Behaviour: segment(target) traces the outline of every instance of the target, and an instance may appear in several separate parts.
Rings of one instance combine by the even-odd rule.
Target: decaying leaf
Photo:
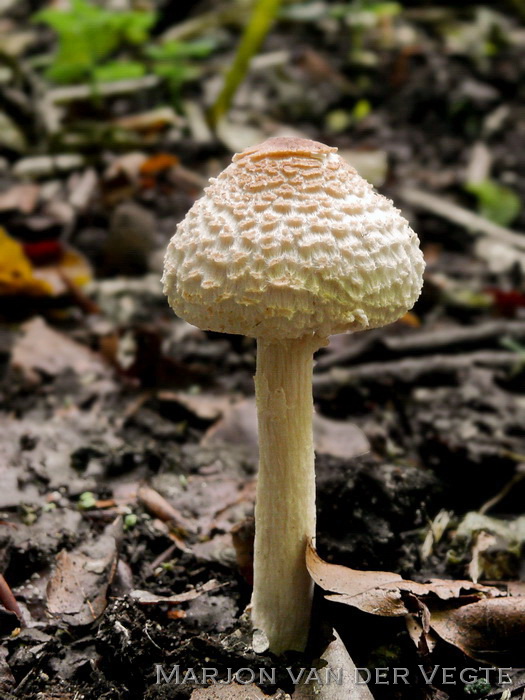
[[[140,604],[145,605],[165,604],[172,605],[176,605],[191,601],[201,596],[202,594],[216,590],[226,585],[222,584],[216,580],[212,579],[201,586],[200,588],[169,596],[164,596],[156,595],[148,591],[140,590],[133,590],[130,594],[133,599]]]
[[[367,684],[359,677],[359,673],[342,640],[334,629],[333,638],[324,650],[314,666],[318,673],[318,677],[313,677],[307,682],[299,683],[292,696],[292,700],[374,700]],[[305,682],[312,675],[310,671],[302,677]],[[334,679],[327,674],[331,672],[336,674]]]
[[[205,688],[199,688],[194,690],[190,696],[190,700],[285,700],[290,697],[282,691],[278,691],[275,695],[268,695],[254,684],[239,684],[234,682],[226,685],[216,685]]]
[[[65,370],[72,370],[82,377],[110,378],[110,370],[102,359],[89,349],[48,326],[42,318],[37,317],[25,323],[21,328],[22,334],[13,347],[11,359],[11,365],[30,375],[37,370],[54,377]]]
[[[525,652],[525,597],[512,597],[482,600],[456,609],[448,609],[441,611],[433,611],[431,615],[431,628],[439,637],[462,650],[467,655],[481,662],[498,664],[507,666],[522,665]]]
[[[107,604],[107,590],[115,574],[117,562],[117,540],[120,535],[120,518],[111,524],[102,535],[87,542],[70,552],[63,550],[56,557],[56,567],[47,585],[47,609],[50,614],[73,626],[80,626],[90,624],[102,614]]]
[[[372,614],[388,616],[406,616],[408,628],[411,637],[421,651],[431,651],[438,637],[459,648],[466,654],[479,661],[507,665],[518,664],[525,651],[525,599],[520,588],[514,589],[517,594],[507,596],[497,588],[464,581],[433,579],[424,584],[402,579],[399,575],[387,572],[370,572],[358,571],[325,562],[320,558],[313,547],[309,544],[306,557],[308,570],[314,581],[323,589],[334,593],[325,597],[329,600],[346,604]]]
[[[357,571],[343,566],[326,563],[320,558],[313,547],[308,545],[306,559],[308,571],[315,583],[323,589],[338,593],[326,597],[331,600],[344,603],[373,614],[388,616],[401,616],[409,613],[402,600],[399,586],[404,581],[400,575],[388,572],[377,572]]]
[[[309,545],[306,558],[308,570],[314,581],[322,588],[334,593],[325,597],[335,602],[340,602],[373,614],[385,616],[402,616],[410,613],[407,603],[410,599],[431,597],[444,601],[450,600],[470,602],[483,596],[492,597],[502,595],[497,589],[462,580],[457,581],[433,579],[428,583],[420,583],[403,579],[399,574],[377,571],[360,571],[324,562],[319,556],[313,547]]]

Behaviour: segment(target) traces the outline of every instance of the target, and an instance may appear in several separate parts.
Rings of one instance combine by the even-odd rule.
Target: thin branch
[[[466,209],[444,198],[413,188],[403,188],[398,191],[399,197],[409,204],[418,207],[450,221],[462,227],[475,234],[481,234],[489,236],[520,250],[525,250],[525,235],[494,223],[477,214]]]

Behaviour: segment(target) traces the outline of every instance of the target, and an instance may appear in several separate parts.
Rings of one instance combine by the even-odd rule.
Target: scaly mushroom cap
[[[165,257],[164,290],[175,313],[198,328],[275,340],[298,338],[309,334],[321,336],[376,327],[393,322],[413,306],[421,291],[424,263],[417,236],[389,199],[377,193],[331,146],[301,138],[274,138],[234,156],[233,161],[206,189],[203,197],[194,204],[172,238]]]

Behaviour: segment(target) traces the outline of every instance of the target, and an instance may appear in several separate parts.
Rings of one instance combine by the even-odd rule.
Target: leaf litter
[[[191,329],[168,313],[159,282],[162,253],[169,237],[204,185],[230,159],[223,146],[293,131],[334,143],[394,199],[410,204],[415,229],[423,234],[429,266],[423,298],[411,316],[384,332],[337,338],[319,358],[315,378],[315,404],[324,427],[317,435],[319,546],[329,557],[386,576],[353,597],[363,605],[406,617],[419,650],[403,646],[407,637],[380,615],[337,605],[337,628],[360,665],[416,665],[419,661],[471,665],[457,650],[494,664],[522,659],[522,539],[515,527],[524,497],[518,466],[523,462],[523,243],[515,232],[525,230],[523,158],[512,129],[521,108],[513,93],[519,80],[521,33],[515,9],[456,8],[346,8],[317,4],[284,10],[218,135],[211,132],[204,115],[217,90],[217,62],[204,60],[215,45],[230,51],[246,13],[232,6],[186,18],[187,2],[174,10],[183,21],[156,29],[153,62],[166,62],[166,52],[177,50],[202,61],[203,73],[183,64],[189,83],[168,94],[165,76],[151,74],[97,84],[96,100],[87,73],[99,80],[142,68],[119,48],[80,67],[87,83],[54,87],[44,80],[41,50],[52,56],[53,44],[37,27],[25,32],[26,3],[9,3],[0,30],[16,60],[5,63],[1,119],[9,128],[1,140],[0,203],[6,233],[0,267],[8,282],[1,300],[7,324],[0,331],[1,427],[9,436],[0,449],[0,565],[30,625],[16,637],[9,637],[13,622],[2,615],[7,633],[0,651],[0,695],[23,697],[120,697],[158,700],[167,694],[208,696],[214,689],[158,688],[151,670],[157,661],[197,666],[205,657],[222,667],[273,666],[276,659],[254,653],[239,617],[249,600],[256,460],[253,397],[253,345]],[[288,697],[295,690],[279,678],[280,689],[233,686],[222,694]],[[464,697],[471,687],[408,688],[426,700]],[[51,249],[54,253],[45,291],[33,282]],[[375,685],[378,700],[407,697],[401,687]],[[117,547],[106,534],[117,514],[126,523]],[[127,278],[105,278],[121,259],[128,258]],[[495,518],[474,523],[467,514],[489,507]],[[430,520],[435,524],[421,561],[421,532]],[[127,594],[143,590],[159,604],[141,605]],[[59,259],[64,249],[79,254],[60,271]],[[357,635],[349,613],[368,617]],[[44,605],[49,581],[54,617],[48,618]],[[204,33],[206,46],[183,41]],[[186,597],[186,602],[167,606],[162,599]],[[21,330],[10,322],[34,317]],[[472,245],[467,229],[483,233]],[[516,673],[513,695],[524,687]],[[321,601],[322,615],[336,606]],[[107,22],[109,8],[94,13]],[[16,290],[12,270],[22,273]],[[462,581],[469,572],[480,584]],[[59,51],[71,40],[61,34]],[[213,580],[222,588],[204,591]]]
[[[389,617],[407,616],[411,637],[419,648],[430,648],[434,646],[432,638],[435,635],[460,649],[469,656],[484,663],[498,663],[510,657],[515,664],[523,653],[525,620],[525,599],[522,595],[508,596],[498,588],[469,581],[432,579],[427,583],[420,583],[404,579],[398,574],[381,571],[362,571],[324,562],[310,543],[306,553],[308,571],[317,585],[329,593],[324,596],[329,601],[351,606],[370,614]]]

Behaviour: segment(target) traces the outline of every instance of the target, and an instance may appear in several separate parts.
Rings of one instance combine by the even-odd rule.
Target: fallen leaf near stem
[[[431,629],[442,639],[460,649],[468,656],[481,662],[505,666],[522,665],[525,652],[525,596],[516,596],[503,598],[487,599],[458,608],[432,611],[430,623]]]
[[[325,597],[335,602],[340,602],[373,614],[385,616],[401,616],[410,613],[413,608],[410,604],[412,598],[433,597],[437,600],[446,601],[451,600],[463,602],[471,602],[483,596],[494,597],[502,595],[500,591],[495,588],[478,584],[463,580],[453,580],[431,579],[429,583],[420,583],[404,579],[399,574],[381,571],[362,571],[324,562],[310,544],[307,549],[306,561],[308,570],[316,584],[325,590],[333,593]]]
[[[314,662],[320,681],[316,678],[308,679],[308,672],[304,673],[300,682],[293,693],[292,700],[344,700],[374,700],[368,686],[363,680],[339,635],[333,629],[333,638],[323,651],[319,659]],[[338,673],[337,682],[327,682],[327,670]]]
[[[306,553],[307,568],[315,583],[332,594],[325,596],[327,600],[342,603],[372,614],[384,616],[405,616],[411,637],[421,651],[431,651],[438,637],[462,650],[467,655],[482,662],[506,665],[518,664],[525,651],[525,639],[522,632],[525,627],[525,597],[521,595],[507,596],[497,588],[465,581],[431,579],[427,584],[406,580],[397,574],[389,572],[359,571],[323,561],[310,543]]]
[[[254,517],[249,517],[234,525],[231,531],[231,537],[236,557],[237,565],[241,574],[247,582],[251,585],[253,584],[253,564],[254,550],[255,522]]]

